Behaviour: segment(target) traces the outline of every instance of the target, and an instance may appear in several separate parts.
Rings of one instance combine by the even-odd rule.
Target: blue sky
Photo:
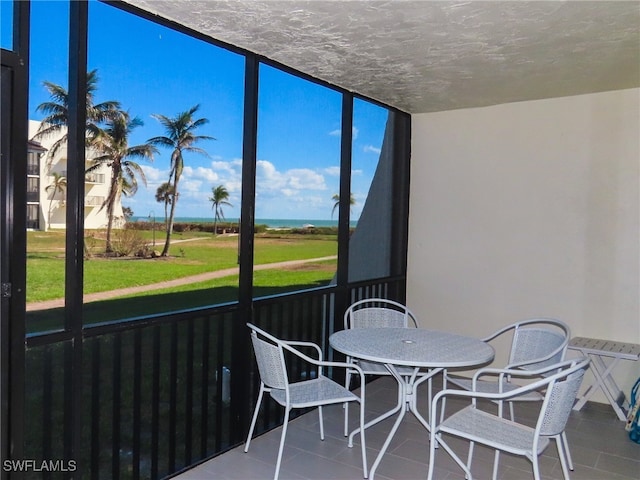
[[[133,16],[107,5],[91,1],[89,32],[89,69],[98,69],[99,81],[95,101],[118,100],[124,108],[145,123],[130,136],[130,145],[137,145],[165,132],[152,114],[161,114],[171,118],[199,103],[198,118],[207,118],[210,122],[197,133],[216,138],[197,145],[207,151],[208,156],[189,153],[185,155],[185,170],[180,183],[181,196],[177,208],[176,217],[211,217],[210,188],[222,184],[229,190],[231,207],[223,208],[227,219],[239,216],[244,74],[244,57]],[[260,69],[256,218],[331,219],[333,204],[332,196],[338,192],[341,115],[341,95],[336,92],[264,65]],[[43,117],[34,110],[49,97],[41,82],[45,80],[66,86],[67,65],[68,9],[66,2],[37,1],[32,6],[31,72],[30,85],[30,119],[39,120]],[[352,220],[359,217],[377,163],[387,116],[387,110],[357,99],[354,109],[352,193],[357,202],[352,209]],[[133,198],[123,198],[123,204],[133,209],[134,215],[145,217],[152,211],[158,216],[162,215],[162,207],[154,198],[157,187],[168,179],[170,151],[162,148],[152,163],[140,162],[146,172],[148,186],[142,186]]]
[[[13,8],[12,2],[5,0],[0,0],[0,47],[7,49],[11,49],[12,45],[12,23],[11,23]]]

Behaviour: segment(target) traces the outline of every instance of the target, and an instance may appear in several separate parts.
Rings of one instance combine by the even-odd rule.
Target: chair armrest
[[[345,362],[325,361],[321,359],[315,359],[309,356],[297,349],[292,346],[291,347],[291,343],[302,343],[306,346],[310,346],[314,345],[317,351],[321,352],[320,347],[312,343],[308,342],[283,342],[282,347],[288,351],[289,351],[298,357],[312,364],[320,366],[326,366],[348,368],[352,368],[361,372],[363,372],[361,368],[354,364]]]
[[[318,360],[322,361],[322,351],[318,345],[312,342],[302,341],[282,341],[282,343],[286,345],[293,346],[307,347],[315,349],[317,354],[318,354]],[[299,350],[297,349],[292,349],[291,351],[295,350],[299,352]]]
[[[516,397],[528,392],[540,389],[542,387],[548,385],[558,377],[565,377],[569,374],[566,372],[558,372],[548,377],[544,377],[520,387],[506,392],[494,393],[452,389],[446,389],[439,392],[434,396],[432,403],[431,418],[437,420],[438,416],[437,404],[444,398],[453,396],[458,397],[466,397],[474,401],[479,398],[491,400],[508,400],[509,398]],[[587,368],[590,362],[589,357],[583,357],[570,360],[565,360],[556,364],[534,371],[527,371],[525,372],[518,370],[487,368],[479,370],[474,376],[474,383],[482,373],[492,373],[501,375],[510,374],[525,377],[541,376],[544,373],[554,370],[575,370],[579,368]]]
[[[311,364],[321,367],[335,367],[356,370],[361,378],[361,384],[364,385],[365,376],[362,368],[355,364],[346,362],[324,361],[321,359],[315,359],[305,354],[291,345],[314,346],[321,358],[322,353],[319,346],[310,342],[283,342],[282,347],[293,354]]]
[[[534,370],[523,370],[516,368],[493,368],[491,367],[479,369],[472,377],[474,388],[478,378],[484,375],[499,375],[501,381],[506,376],[512,376],[525,378],[538,377],[542,376],[544,374],[557,369],[570,363],[571,363],[571,360],[567,360],[562,362]]]
[[[460,397],[469,398],[474,404],[476,399],[499,400],[506,400],[513,397],[519,396],[530,391],[535,390],[549,383],[549,380],[544,378],[537,381],[507,392],[493,393],[452,389],[446,389],[439,392],[433,397],[431,408],[431,419],[438,419],[438,404],[443,398],[450,397]]]
[[[327,361],[317,362],[324,367],[333,367],[349,369],[357,372],[360,378],[360,395],[361,399],[364,399],[365,391],[365,384],[366,384],[364,371],[357,365],[352,363],[342,362]]]

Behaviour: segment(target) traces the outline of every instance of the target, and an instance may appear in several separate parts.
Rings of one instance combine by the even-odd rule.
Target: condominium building
[[[66,188],[67,166],[67,147],[64,143],[53,156],[48,153],[56,141],[67,132],[64,130],[55,135],[34,139],[40,125],[39,121],[29,120],[29,137],[27,165],[27,228],[35,230],[64,229],[66,225]],[[84,229],[95,229],[106,228],[108,218],[106,208],[102,208],[108,193],[110,176],[111,172],[105,164],[97,170],[85,175],[84,216]],[[124,217],[121,203],[117,202],[115,209],[114,228],[121,228],[124,224]],[[95,155],[87,150],[86,168],[92,165]]]

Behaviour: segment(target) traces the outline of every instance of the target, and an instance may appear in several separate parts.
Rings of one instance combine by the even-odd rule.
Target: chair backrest
[[[563,432],[567,422],[583,379],[585,372],[589,365],[590,360],[587,356],[578,359],[562,362],[557,365],[563,365],[559,372],[548,377],[549,382],[537,426],[540,435],[551,436],[557,435]]]
[[[536,370],[563,361],[570,338],[570,329],[564,322],[554,319],[538,318],[540,319],[530,319],[515,323],[510,326],[513,330],[513,336],[508,365],[528,363],[520,368],[528,370]]]
[[[268,388],[287,390],[288,378],[283,350],[278,339],[260,329],[254,325],[248,323],[247,325],[251,330],[251,337],[255,356],[261,380]]]
[[[386,299],[378,298],[371,298],[358,301],[349,306],[344,315],[344,329],[359,328],[372,328],[397,327],[401,328],[412,327],[417,327],[417,322],[412,312],[404,305],[398,302]]]

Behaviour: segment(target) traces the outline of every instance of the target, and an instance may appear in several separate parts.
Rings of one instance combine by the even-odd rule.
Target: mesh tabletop
[[[409,328],[360,328],[340,331],[330,336],[330,344],[335,350],[354,357],[377,362],[418,367],[442,368],[461,367],[476,365],[491,361],[495,353],[493,347],[479,339],[471,337],[433,330]]]

